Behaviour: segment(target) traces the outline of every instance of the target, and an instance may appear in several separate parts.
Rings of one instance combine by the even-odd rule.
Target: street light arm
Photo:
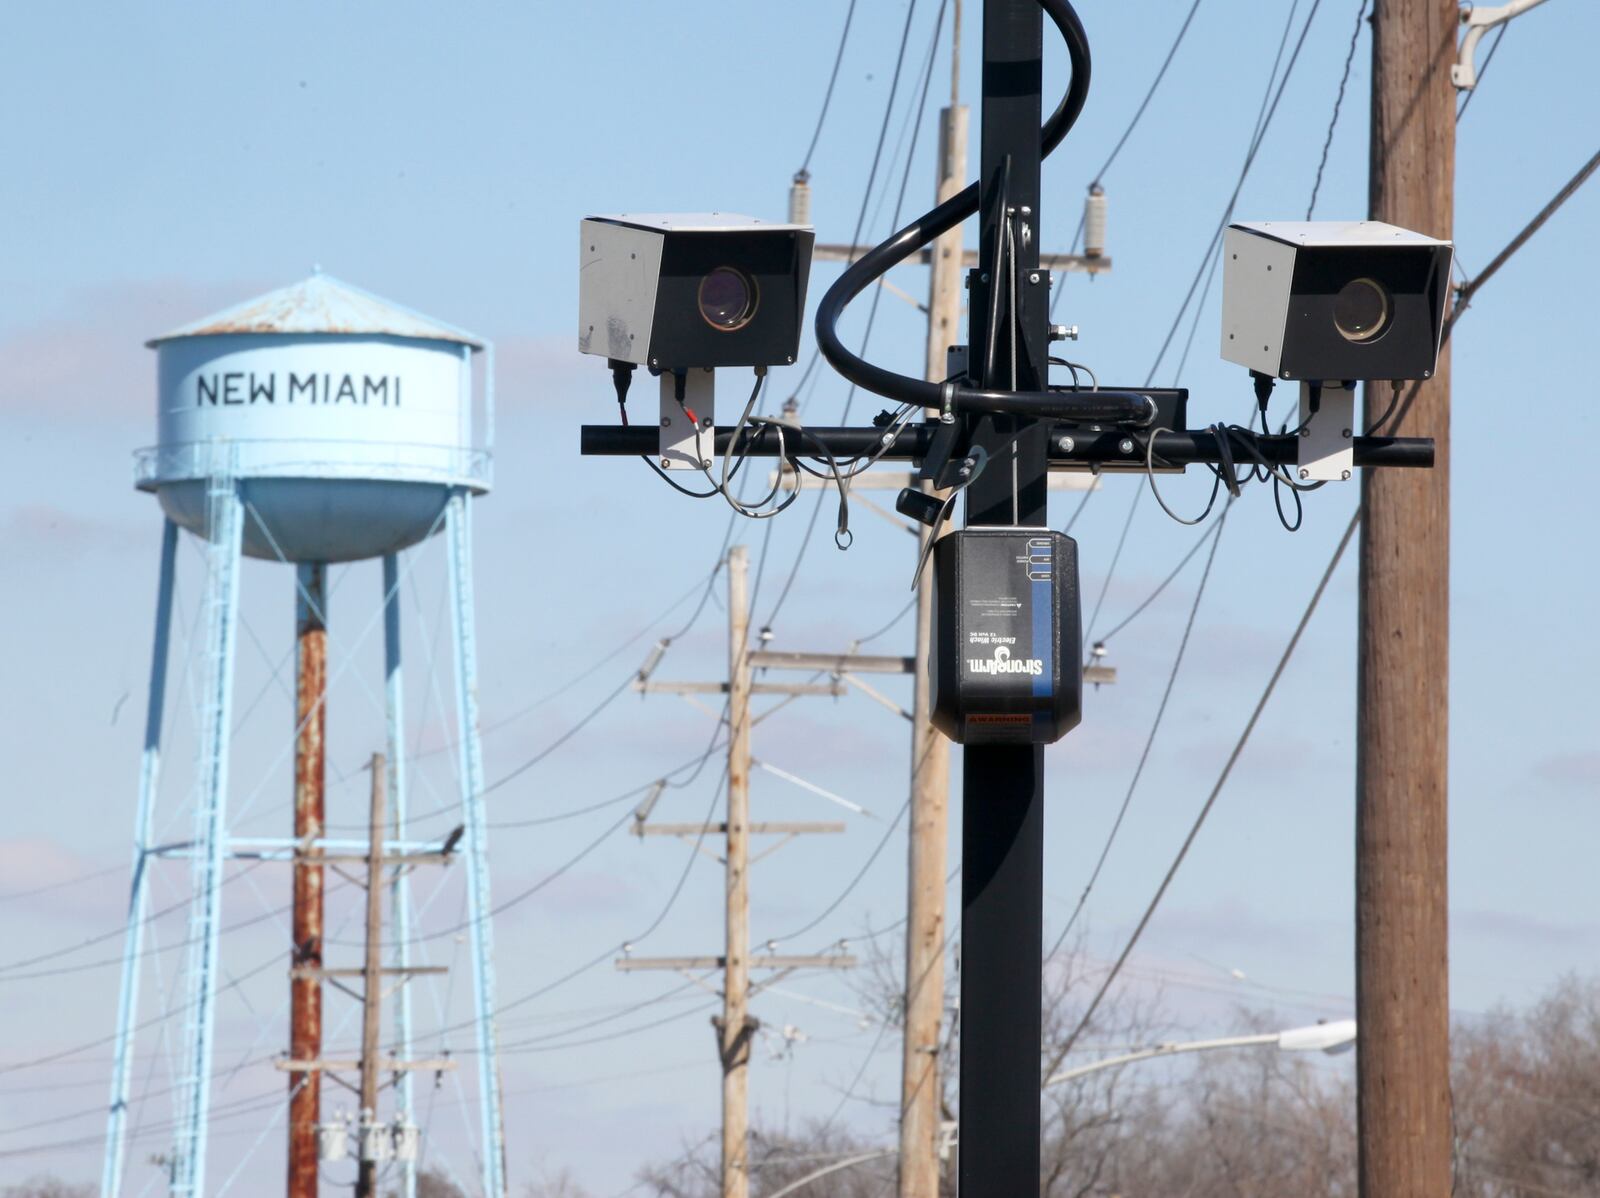
[[[1477,78],[1475,55],[1480,39],[1492,28],[1501,25],[1544,2],[1544,0],[1513,0],[1498,7],[1470,6],[1462,10],[1460,20],[1468,28],[1458,52],[1457,61],[1451,68],[1452,83],[1460,90],[1470,90],[1476,86]]]
[[[1265,1044],[1277,1044],[1280,1033],[1265,1033],[1254,1035],[1231,1037],[1184,1043],[1165,1043],[1135,1052],[1103,1059],[1057,1073],[1043,1083],[1045,1088],[1095,1072],[1158,1057]]]
[[[1357,1038],[1357,1026],[1354,1020],[1340,1020],[1273,1032],[1178,1043],[1168,1042],[1127,1054],[1105,1058],[1055,1074],[1043,1081],[1042,1089],[1098,1071],[1158,1057],[1259,1045],[1273,1045],[1283,1051],[1318,1051],[1336,1053],[1345,1049]]]
[[[813,1172],[785,1186],[771,1195],[770,1198],[784,1198],[817,1179],[844,1169],[885,1157],[897,1155],[898,1150],[891,1148],[853,1156],[835,1162]]]

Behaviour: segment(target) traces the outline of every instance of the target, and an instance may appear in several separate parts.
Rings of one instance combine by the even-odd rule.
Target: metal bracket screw
[[[1062,453],[1072,453],[1075,449],[1075,439],[1069,436],[1064,436],[1058,439],[1058,447]]]
[[[1125,454],[1132,454],[1135,449],[1135,442],[1130,438],[1123,438],[1119,443],[1119,451]]]

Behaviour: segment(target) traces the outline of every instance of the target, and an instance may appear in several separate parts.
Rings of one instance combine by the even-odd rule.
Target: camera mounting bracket
[[[710,470],[715,444],[714,370],[707,366],[678,371],[663,371],[659,376],[660,400],[659,465],[666,470]]]
[[[1354,467],[1354,384],[1341,381],[1319,383],[1305,382],[1300,383],[1299,416],[1298,476],[1302,481],[1343,481],[1352,478]]]

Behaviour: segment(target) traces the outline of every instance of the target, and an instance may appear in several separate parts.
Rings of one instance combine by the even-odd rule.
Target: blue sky
[[[661,613],[711,568],[727,513],[670,494],[636,463],[578,458],[577,425],[611,419],[609,376],[575,349],[576,221],[592,211],[724,209],[777,218],[811,134],[846,3],[290,6],[259,10],[192,5],[19,8],[0,52],[0,219],[0,550],[9,564],[0,743],[10,796],[0,896],[105,870],[90,882],[0,903],[4,966],[114,930],[125,886],[159,542],[156,505],[131,489],[130,452],[155,440],[152,335],[325,266],[332,274],[495,340],[500,368],[497,488],[477,509],[478,607],[488,776],[499,778],[579,721],[693,605]],[[1600,193],[1582,191],[1483,291],[1455,337],[1452,564],[1452,1002],[1462,1017],[1531,999],[1600,948],[1591,847],[1600,831],[1590,485],[1564,450],[1593,440],[1591,270]],[[1273,1005],[1287,1024],[1351,1009],[1355,574],[1350,555],[1200,840],[1133,960],[1131,986],[1160,993],[1173,1025],[1202,1035],[1232,1022],[1237,1005]],[[1205,0],[1162,89],[1107,176],[1112,273],[1066,280],[1060,310],[1103,383],[1144,380],[1236,179],[1290,6]],[[586,1034],[575,1027],[678,987],[676,978],[596,970],[505,1015],[512,1181],[567,1167],[603,1195],[711,1129],[718,1094],[710,1033],[692,990]],[[1354,486],[1309,496],[1304,531],[1283,533],[1264,490],[1249,491],[1230,517],[1161,737],[1087,913],[1090,960],[1112,957],[1144,907],[1246,717],[1357,498]],[[1560,0],[1518,20],[1459,130],[1456,241],[1470,277],[1592,153],[1596,95],[1582,85],[1600,11]],[[496,924],[502,1002],[530,993],[650,923],[684,870],[686,848],[603,833],[619,807],[556,823],[495,829],[495,896],[520,893],[599,837],[599,848]],[[759,939],[808,923],[863,865],[903,799],[907,741],[901,720],[858,697],[801,701],[756,732],[756,754],[872,809],[842,838],[791,845],[757,870],[752,925]],[[1083,727],[1050,751],[1046,929],[1056,930],[1088,877],[1152,721],[1199,576],[1199,561],[1110,646],[1119,684],[1090,694]],[[755,1013],[808,1036],[780,1060],[766,1041],[753,1068],[752,1103],[768,1126],[826,1116],[867,1062],[844,1117],[863,1140],[889,1136],[897,1057],[894,1038],[808,999],[864,1010],[863,980],[805,977],[787,980]],[[491,799],[491,819],[509,826],[617,795],[700,751],[711,724],[682,702],[627,699]],[[1065,249],[1087,184],[1136,109],[1189,4],[1083,2],[1096,79],[1081,125],[1047,166],[1042,244]],[[288,701],[274,675],[292,631],[292,579],[281,567],[247,566],[240,664],[235,809],[260,832],[288,831]],[[775,626],[780,647],[830,650],[889,621],[908,596],[911,539],[861,510],[848,554],[818,534]],[[48,1168],[76,1181],[95,1177],[107,1049],[99,1044],[52,1066],[0,1075],[0,1183]],[[812,168],[818,236],[842,242],[854,225],[907,9],[862,3]],[[1355,0],[1324,0],[1236,212],[1243,219],[1303,217],[1355,19]],[[375,562],[336,572],[331,748],[333,821],[362,818],[361,764],[380,741],[378,644],[363,634],[380,590]],[[110,1034],[116,938],[12,974],[83,965],[81,973],[6,980],[2,1066]],[[1102,630],[1129,613],[1193,542],[1144,497],[1104,604]],[[1319,217],[1364,215],[1368,54],[1363,34],[1316,208]],[[408,627],[418,748],[445,743],[429,659],[444,576],[441,544],[416,552]],[[1243,372],[1216,359],[1214,289],[1180,376],[1170,353],[1155,376],[1190,387],[1192,422],[1239,418],[1251,395]],[[851,897],[792,949],[811,952],[900,916],[905,844],[896,832]],[[283,1047],[276,969],[232,991],[219,1022],[220,1061]],[[721,939],[719,874],[702,859],[645,952],[709,953]],[[1110,479],[1076,525],[1086,592],[1099,592],[1137,485]],[[763,618],[802,544],[810,499],[773,524],[736,530],[766,564],[756,608]],[[715,603],[662,664],[660,677],[714,678],[726,657]],[[871,356],[913,371],[922,360],[920,316],[885,297]],[[470,1126],[451,1082],[433,1099],[430,1150],[470,1177]],[[287,901],[286,877],[264,869],[226,889],[225,913],[242,919]],[[752,799],[759,816],[832,819],[836,808],[765,776]],[[279,1185],[282,1129],[268,1128],[233,1188],[265,1195]],[[284,948],[269,919],[227,940],[227,964],[241,974]],[[422,1004],[424,1030],[464,1017],[465,959],[440,940],[457,979]],[[695,820],[713,798],[714,769],[662,804],[664,818]],[[918,126],[907,213],[931,191],[931,119]],[[250,1146],[262,1129],[257,1116],[218,1124],[214,1160]],[[846,388],[824,370],[803,411],[832,424]],[[418,762],[417,806],[450,789],[447,753]],[[245,1066],[218,1101],[275,1092],[279,1074]],[[460,879],[450,874],[422,921],[437,930],[457,920]],[[620,580],[594,585],[595,547],[623,543],[629,562]],[[962,93],[976,101],[978,6],[968,3]],[[937,3],[918,0],[907,75],[923,62]],[[177,709],[168,800],[178,805],[189,734]],[[157,1130],[130,1157],[130,1187],[152,1180]],[[1204,501],[1198,475],[1164,488],[1184,509]],[[193,603],[198,558],[184,547],[181,599]],[[617,1039],[576,1043],[667,1015],[676,1020]],[[888,232],[894,196],[869,209],[871,233]],[[935,62],[935,104],[948,78],[948,37]],[[904,621],[872,647],[906,651]],[[591,663],[643,629],[644,639],[597,668]],[[889,143],[894,151],[910,86],[903,83]],[[818,265],[813,302],[838,268]],[[523,709],[575,676],[559,700]]]

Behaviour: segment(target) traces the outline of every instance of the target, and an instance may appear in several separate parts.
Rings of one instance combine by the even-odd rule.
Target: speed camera
[[[814,234],[809,226],[766,222],[745,215],[709,214],[629,214],[589,217],[580,223],[579,349],[583,352],[662,372],[721,367],[763,367],[792,364],[798,351]]]
[[[1223,358],[1273,378],[1303,381],[1408,380],[1431,377],[1441,341],[1452,258],[1452,244],[1380,221],[1352,222],[1245,222],[1229,225],[1224,238],[1224,287],[1221,350]]]

